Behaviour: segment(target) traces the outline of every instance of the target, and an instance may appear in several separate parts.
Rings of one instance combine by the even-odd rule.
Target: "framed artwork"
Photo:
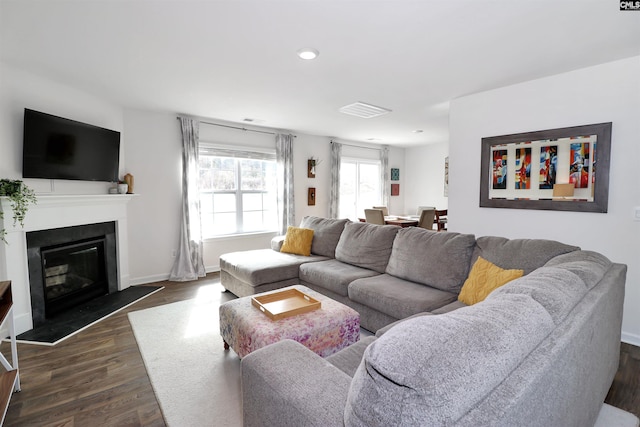
[[[316,202],[316,188],[311,187],[309,188],[308,189],[308,206],[315,206]]]
[[[393,181],[397,181],[401,178],[399,178],[399,173],[400,173],[398,168],[391,168],[391,178],[389,178]]]
[[[594,212],[607,213],[612,122],[482,138],[481,154],[480,207],[510,208]]]
[[[449,156],[445,157],[444,172],[444,197],[448,197],[448,189],[449,169]]]
[[[309,164],[307,166],[308,178],[315,178],[316,174],[316,160],[312,159],[309,159],[307,163]]]
[[[391,184],[391,196],[399,196],[400,192],[400,184]]]

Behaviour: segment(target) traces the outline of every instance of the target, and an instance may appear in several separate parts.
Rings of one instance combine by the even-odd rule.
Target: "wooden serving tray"
[[[321,308],[321,302],[311,297],[296,289],[291,289],[273,293],[267,295],[252,297],[251,301],[253,306],[257,308],[271,319],[276,320],[312,311]]]

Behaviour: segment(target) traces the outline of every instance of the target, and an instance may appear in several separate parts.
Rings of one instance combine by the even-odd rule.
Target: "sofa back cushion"
[[[487,396],[552,330],[553,322],[542,306],[526,295],[503,295],[500,300],[488,301],[441,315],[427,316],[410,319],[393,327],[368,347],[352,381],[345,408],[345,426],[452,425]]]
[[[566,269],[555,267],[541,267],[526,276],[511,282],[493,291],[486,300],[498,299],[507,294],[517,294],[529,296],[543,306],[552,318],[556,325],[560,323],[583,297],[587,293],[587,289],[582,279],[574,273]]]
[[[468,275],[475,243],[475,235],[450,232],[437,232],[416,227],[402,228],[395,238],[386,273],[394,276],[440,289],[449,292],[458,293]]]
[[[580,250],[561,255],[554,258],[547,262],[546,266],[562,268],[572,272],[579,276],[583,281],[588,290],[598,283],[612,266],[612,262],[605,256],[596,252]]]
[[[489,236],[483,236],[476,239],[476,248],[470,263],[475,263],[478,255],[504,269],[523,269],[525,275],[542,266],[556,256],[575,251],[581,249],[578,247],[564,244],[553,240],[535,239],[509,239],[501,237]]]
[[[388,263],[394,239],[400,228],[396,226],[383,226],[360,222],[350,222],[345,225],[343,232],[336,247],[335,256],[339,261],[365,268],[381,273],[384,273]]]
[[[345,224],[350,221],[347,219],[337,219],[323,218],[311,216],[305,216],[302,221],[300,227],[314,230],[314,235],[311,248],[311,253],[313,254],[335,258],[335,250],[341,235],[344,229]]]

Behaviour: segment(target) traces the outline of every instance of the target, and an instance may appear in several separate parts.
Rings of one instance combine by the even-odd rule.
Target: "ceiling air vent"
[[[363,118],[371,118],[386,114],[392,111],[391,110],[384,108],[361,102],[357,102],[352,104],[347,105],[340,108],[339,111],[343,113],[352,115]]]

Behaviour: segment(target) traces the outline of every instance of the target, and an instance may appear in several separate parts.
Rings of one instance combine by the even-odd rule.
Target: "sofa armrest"
[[[344,410],[351,381],[349,376],[302,345],[292,340],[284,340],[255,351],[242,359],[241,367],[243,408],[243,427],[271,425],[276,426],[327,426],[344,425]]]
[[[284,235],[280,236],[276,236],[272,238],[271,243],[271,249],[272,249],[277,252],[281,252],[280,251],[285,239]]]

